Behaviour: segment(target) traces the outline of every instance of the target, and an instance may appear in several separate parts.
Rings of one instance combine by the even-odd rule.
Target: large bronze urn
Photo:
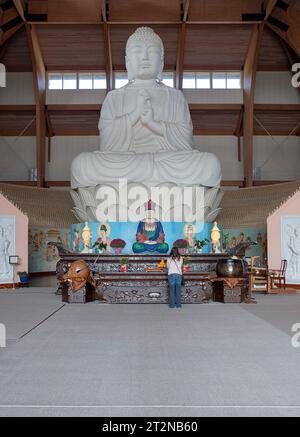
[[[217,276],[221,277],[238,278],[243,277],[244,273],[244,264],[243,260],[236,258],[229,258],[225,259],[219,259],[217,263],[216,270]]]

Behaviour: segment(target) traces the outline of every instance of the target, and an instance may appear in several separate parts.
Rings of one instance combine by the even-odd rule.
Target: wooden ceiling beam
[[[113,21],[107,20],[106,23],[112,26],[115,25],[149,25],[178,25],[182,24],[182,21],[176,20],[171,21],[169,20],[165,21],[159,20],[155,21],[153,20],[129,21]],[[211,20],[207,21],[198,21],[186,21],[186,25],[202,25],[206,24],[213,25],[247,25],[260,24],[262,21],[247,21],[243,20],[225,21],[219,20],[215,21]],[[34,22],[28,21],[27,24],[50,25],[104,25],[104,20],[99,22],[93,21],[56,21],[38,22]]]
[[[176,67],[175,76],[175,88],[182,90],[183,79],[184,67],[184,59],[186,39],[186,23],[188,16],[190,4],[190,0],[185,0],[183,15],[182,24],[181,24],[178,36],[177,53]]]
[[[106,86],[107,92],[111,91],[114,87],[113,61],[112,58],[111,36],[110,31],[110,25],[106,23],[103,24],[104,48],[105,59],[106,71]]]
[[[204,103],[202,104],[189,104],[189,108],[191,112],[198,111],[218,111],[222,112],[227,111],[242,111],[244,105],[240,104],[226,104],[222,103],[218,104],[210,104]],[[100,111],[102,106],[101,104],[48,104],[47,107],[48,111],[78,111],[82,112],[87,111]],[[293,111],[300,112],[300,104],[254,104],[254,111]],[[35,108],[35,105],[25,105],[19,104],[17,105],[0,105],[0,112],[12,112],[29,111],[34,112]]]
[[[34,112],[36,108],[35,105],[0,105],[0,112]]]
[[[183,20],[181,21],[186,22],[187,22],[189,12],[190,4],[190,0],[185,0],[184,9],[183,16]]]
[[[175,87],[178,89],[182,90],[183,79],[184,67],[185,42],[186,40],[186,23],[182,23],[180,28],[178,37],[177,54],[176,68],[175,75]]]
[[[37,176],[37,187],[44,187],[45,177],[45,164],[46,142],[46,118],[45,114],[46,94],[46,71],[35,25],[26,25],[26,31],[30,52],[33,70],[34,86],[36,106],[36,154]]]
[[[47,129],[48,137],[52,137],[55,136],[55,135],[52,124],[48,108],[46,108],[45,113],[46,121],[46,125]]]
[[[276,6],[276,4],[278,0],[268,0],[267,7],[266,5],[266,10],[265,21],[267,20],[272,13]]]
[[[257,68],[259,55],[259,49],[261,44],[264,26],[265,25],[262,24],[258,25],[254,25],[249,45],[244,67],[243,82],[244,117],[244,159],[245,185],[250,188],[253,184],[253,143],[254,121],[254,100]]]
[[[13,0],[13,2],[18,13],[24,22],[26,21],[24,13],[24,8],[22,0]]]
[[[279,29],[267,22],[265,23],[268,28],[269,28],[276,34],[286,42],[289,46],[296,54],[300,59],[300,47],[296,46],[292,40],[283,32],[279,30]]]
[[[2,32],[0,39],[0,46],[1,46],[5,43],[9,41],[15,34],[17,32],[22,28],[24,27],[24,23],[21,23],[19,24],[13,28],[6,32]]]

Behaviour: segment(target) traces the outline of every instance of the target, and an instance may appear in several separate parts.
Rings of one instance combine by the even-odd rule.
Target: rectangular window
[[[163,83],[168,86],[174,88],[174,73],[163,73],[162,80]]]
[[[241,89],[241,73],[239,72],[235,72],[237,73],[227,73],[227,89]]]
[[[204,72],[202,73],[196,73],[196,88],[199,89],[210,89],[211,87],[211,74],[209,73]]]
[[[212,76],[212,81],[213,89],[226,89],[226,73],[213,73]]]
[[[106,89],[107,84],[106,83],[106,74],[104,73],[94,73],[93,78],[93,89]]]
[[[182,85],[183,89],[195,89],[196,87],[196,74],[194,73],[184,73],[183,76],[183,80]]]
[[[115,73],[115,88],[118,89],[124,86],[128,83],[128,77],[126,73]]]
[[[93,88],[93,74],[91,73],[80,73],[79,76],[79,89],[84,90],[92,90]]]
[[[62,74],[56,73],[49,73],[48,76],[48,89],[51,90],[62,90],[63,86],[63,83]]]
[[[77,74],[75,73],[65,73],[63,76],[63,89],[66,90],[76,90],[77,88]]]

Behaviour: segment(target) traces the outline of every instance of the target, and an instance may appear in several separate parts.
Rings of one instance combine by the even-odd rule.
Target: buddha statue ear
[[[164,66],[164,62],[162,59],[161,63],[161,67],[159,72],[157,76],[157,79],[160,83],[163,79],[163,72]]]
[[[135,81],[134,80],[134,76],[130,63],[130,59],[126,56],[125,55],[126,71],[127,69],[128,78],[129,82]]]

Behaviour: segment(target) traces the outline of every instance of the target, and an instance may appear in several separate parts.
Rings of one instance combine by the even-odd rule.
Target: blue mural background
[[[170,250],[174,242],[178,239],[185,239],[185,226],[190,224],[194,226],[195,231],[194,238],[198,240],[210,239],[211,230],[213,225],[208,223],[192,222],[194,223],[178,222],[161,222],[165,233],[165,240],[169,245]],[[107,226],[108,230],[106,237],[111,241],[117,238],[123,239],[126,243],[126,245],[122,252],[124,254],[133,254],[132,246],[136,239],[136,235],[138,223],[128,222],[111,222],[107,223],[103,223]],[[82,253],[84,246],[82,239],[82,233],[85,223],[80,223],[71,225],[71,252]],[[100,236],[99,229],[102,223],[99,222],[89,222],[88,226],[91,233],[90,249]],[[210,253],[210,246],[204,246],[203,253]],[[222,235],[222,226],[218,225],[220,229]],[[109,252],[114,253],[112,247]]]

